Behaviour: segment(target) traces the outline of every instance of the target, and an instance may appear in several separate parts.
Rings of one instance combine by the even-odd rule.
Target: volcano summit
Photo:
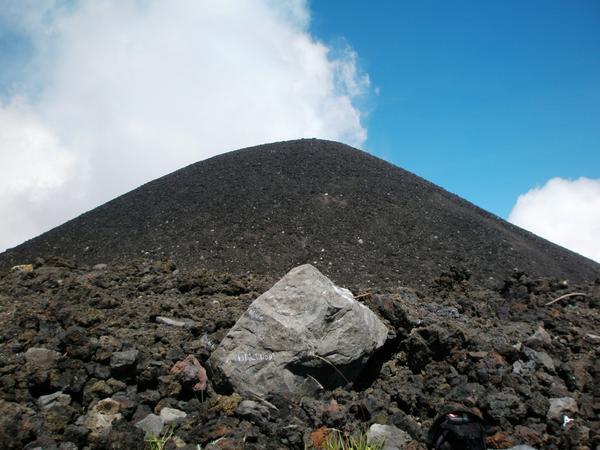
[[[0,269],[27,262],[38,256],[60,256],[86,264],[123,262],[137,257],[172,258],[178,266],[188,269],[201,267],[235,273],[254,273],[280,276],[294,266],[309,262],[340,283],[359,282],[379,285],[397,283],[417,286],[452,266],[468,269],[479,279],[504,277],[516,267],[535,276],[552,276],[582,282],[600,276],[600,265],[516,227],[419,177],[359,150],[331,141],[306,139],[264,145],[235,151],[196,163],[144,185],[0,255]]]

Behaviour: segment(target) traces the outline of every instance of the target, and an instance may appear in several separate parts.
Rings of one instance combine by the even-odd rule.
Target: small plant
[[[332,431],[325,440],[323,447],[326,450],[382,450],[384,447],[384,442],[376,442],[368,443],[367,435],[364,433],[359,434],[358,437],[349,436],[341,432],[340,430],[332,429]]]
[[[147,446],[149,450],[163,450],[167,443],[173,436],[174,428],[175,427],[171,426],[166,429],[162,436],[158,436],[150,435],[146,440]]]

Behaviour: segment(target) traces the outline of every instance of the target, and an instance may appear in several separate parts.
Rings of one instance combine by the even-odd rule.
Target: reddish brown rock
[[[321,427],[311,433],[310,436],[311,442],[314,447],[318,449],[324,448],[324,445],[327,438],[331,431],[328,427]]]
[[[536,431],[530,428],[520,425],[515,426],[515,436],[519,443],[525,443],[529,445],[537,447],[542,444],[542,435]]]
[[[185,359],[178,361],[171,369],[171,373],[175,375],[184,386],[190,386],[193,391],[198,392],[206,390],[208,378],[205,370],[197,359],[192,355],[188,355]]]
[[[515,443],[513,439],[508,432],[504,431],[500,431],[491,436],[487,437],[486,441],[488,445],[492,448],[503,449],[512,447]]]

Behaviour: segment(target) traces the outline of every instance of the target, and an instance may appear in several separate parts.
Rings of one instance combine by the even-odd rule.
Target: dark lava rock
[[[255,423],[259,423],[269,419],[270,415],[269,408],[264,405],[251,400],[243,400],[239,405],[236,411],[237,415],[250,421]]]
[[[512,389],[507,389],[487,396],[487,412],[494,421],[501,422],[505,420],[512,422],[517,422],[525,416],[527,411],[525,405],[520,397],[516,395]]]
[[[0,447],[8,449],[17,449],[22,448],[25,443],[33,439],[35,435],[30,419],[34,412],[18,404],[4,401],[0,399]]]
[[[123,351],[113,353],[113,354],[110,360],[110,366],[113,372],[117,374],[122,374],[126,373],[134,368],[139,354],[138,350],[134,349],[131,349]]]
[[[65,351],[70,355],[75,358],[83,360],[87,360],[91,357],[92,351],[87,333],[83,327],[77,326],[73,326],[66,329],[63,338],[63,344],[65,347]]]

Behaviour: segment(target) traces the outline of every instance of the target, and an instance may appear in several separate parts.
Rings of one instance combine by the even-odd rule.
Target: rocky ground
[[[357,298],[382,318],[390,330],[388,343],[371,360],[355,384],[323,392],[311,398],[244,398],[236,393],[215,392],[209,379],[204,390],[185,377],[185,364],[194,364],[192,354],[202,366],[248,305],[277,280],[262,276],[239,276],[202,270],[180,271],[172,262],[142,260],[123,265],[78,266],[63,259],[36,260],[35,264],[0,273],[0,449],[145,448],[145,430],[173,433],[166,448],[206,449],[215,448],[318,448],[330,428],[345,431],[367,430],[374,424],[390,424],[407,433],[404,448],[424,449],[430,423],[443,405],[454,404],[473,409],[487,421],[490,448],[507,448],[523,443],[539,449],[597,449],[600,443],[600,281],[577,287],[555,279],[533,279],[522,273],[507,274],[506,280],[484,288],[475,285],[468,273],[454,268],[417,290],[390,286],[380,289],[366,284],[349,286]],[[583,293],[545,305],[567,293]]]

